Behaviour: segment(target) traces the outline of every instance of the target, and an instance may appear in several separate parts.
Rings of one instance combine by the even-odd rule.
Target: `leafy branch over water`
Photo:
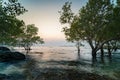
[[[115,52],[117,50],[120,45],[120,23],[117,21],[120,21],[120,7],[119,0],[115,3],[112,3],[111,0],[88,0],[88,1],[85,6],[84,6],[79,10],[79,14],[74,14],[71,9],[71,2],[66,2],[63,6],[61,11],[60,12],[60,22],[63,24],[68,24],[68,27],[64,27],[63,30],[64,34],[65,32],[66,38],[67,40],[72,42],[85,41],[88,43],[92,50],[91,53],[93,62],[96,61],[97,52],[100,50],[101,52],[101,60],[103,60],[104,56],[104,47],[107,47],[108,53],[110,59],[112,58],[111,55],[112,57],[111,51],[114,51],[112,50],[113,48]]]

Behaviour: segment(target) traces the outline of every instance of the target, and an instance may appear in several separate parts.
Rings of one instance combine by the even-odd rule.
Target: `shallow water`
[[[32,62],[25,61],[16,63],[0,63],[0,73],[3,74],[11,75],[14,74],[19,73],[19,75],[24,74],[23,78],[24,77],[26,77],[28,75],[35,75],[40,72],[38,71],[47,68],[53,68],[72,69],[76,69],[81,71],[81,70],[89,72],[96,73],[100,75],[106,75],[108,76],[119,80],[120,79],[119,75],[120,77],[120,56],[119,51],[115,54],[113,54],[113,59],[110,63],[106,56],[105,61],[103,64],[100,60],[98,55],[98,61],[93,67],[91,60],[91,53],[90,55],[91,50],[87,48],[83,48],[82,46],[81,51],[80,58],[78,58],[77,49],[74,47],[32,47],[32,50],[30,54],[29,55],[37,62],[37,69],[32,70],[34,66],[36,66],[34,63],[34,61]],[[18,50],[24,53],[24,52],[23,48],[16,48],[16,50]],[[20,79],[19,80],[23,80],[21,79]],[[15,79],[17,80],[19,79]]]
[[[37,51],[41,50],[41,51],[45,53],[43,54],[36,54],[36,56],[34,55],[35,58],[39,61],[41,66],[43,67],[58,67],[56,66],[60,67],[60,65],[63,69],[63,67],[66,68],[66,67],[68,68],[70,67],[84,70],[89,72],[93,72],[97,73],[101,75],[110,75],[108,76],[112,77],[110,76],[115,77],[116,72],[120,72],[120,54],[118,50],[116,54],[114,53],[112,56],[112,61],[111,63],[107,57],[106,55],[104,63],[102,63],[98,55],[98,61],[93,67],[92,64],[91,59],[92,57],[90,51],[91,53],[91,50],[87,48],[81,48],[81,52],[79,61],[80,61],[79,63],[75,63],[74,61],[78,61],[78,57],[77,50],[75,47],[43,47],[39,49],[36,49],[35,51]],[[42,63],[40,62],[44,62],[45,63]],[[41,65],[43,64],[43,66]],[[34,49],[33,51],[34,52]]]

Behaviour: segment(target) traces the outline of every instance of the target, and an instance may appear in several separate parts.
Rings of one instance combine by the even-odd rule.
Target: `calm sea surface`
[[[78,55],[76,47],[32,47],[31,53],[29,54],[37,63],[37,68],[41,69],[46,68],[70,68],[80,70],[89,71],[87,72],[92,72],[102,75],[107,75],[114,78],[119,79],[120,77],[119,78],[120,72],[120,51],[118,51],[112,55],[113,59],[112,58],[112,62],[109,61],[107,57],[107,54],[106,54],[104,63],[101,62],[99,58],[99,53],[98,56],[98,61],[93,67],[91,60],[91,50],[88,48],[86,48],[82,47],[81,49],[80,58],[78,58]],[[12,63],[0,63],[0,72],[1,74],[5,74],[10,75],[18,73],[23,74],[24,70],[25,70],[26,66],[24,65],[28,65],[27,68],[28,68],[33,64],[31,63],[29,64],[29,63],[22,61],[24,62]],[[22,48],[14,48],[17,50],[21,52],[25,53],[24,49]]]

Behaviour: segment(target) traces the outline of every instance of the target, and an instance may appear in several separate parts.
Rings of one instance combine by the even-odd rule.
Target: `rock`
[[[8,80],[9,79],[10,80],[10,76],[4,74],[0,74],[0,80]]]
[[[19,52],[13,52],[15,53],[11,54],[12,58],[14,58],[16,60],[24,60],[25,59],[25,55]]]
[[[6,75],[4,74],[0,74],[0,79],[6,78]]]
[[[0,54],[0,61],[2,62],[6,62],[19,60],[24,60],[25,59],[25,55],[19,52],[7,52]]]

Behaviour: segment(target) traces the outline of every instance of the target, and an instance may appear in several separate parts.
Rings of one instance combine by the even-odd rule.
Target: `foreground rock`
[[[4,74],[0,74],[0,80],[11,80],[10,77],[10,76]]]
[[[24,60],[25,59],[25,55],[19,52],[6,52],[1,54],[0,52],[0,62],[6,62],[11,61],[15,61],[18,60],[16,61],[20,60]]]

